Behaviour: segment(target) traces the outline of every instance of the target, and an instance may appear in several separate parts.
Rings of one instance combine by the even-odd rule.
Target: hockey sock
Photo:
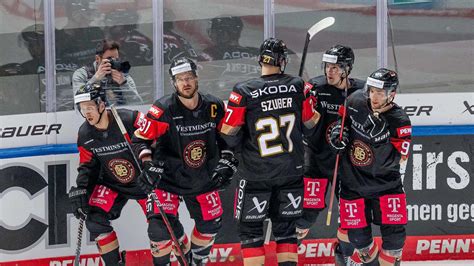
[[[95,240],[100,254],[105,263],[105,265],[117,265],[120,261],[119,245],[117,237],[115,232],[113,230],[112,232],[99,235]]]
[[[189,257],[190,254],[187,253],[191,252],[190,247],[190,242],[186,234],[182,234],[184,235],[180,237],[178,241],[181,243],[181,247],[183,252],[185,256],[185,257]],[[179,253],[174,244],[173,242],[173,251],[176,256],[179,256]],[[187,259],[185,258],[184,258],[185,260]]]
[[[378,247],[376,243],[372,241],[368,246],[360,249],[356,249],[357,251],[352,257],[354,261],[358,261],[359,258],[363,265],[372,266],[378,266],[379,264],[378,260],[379,252]]]
[[[153,263],[155,266],[158,265],[165,265],[170,263],[170,256],[172,249],[172,241],[170,240],[164,240],[158,242],[150,241],[151,252],[153,259]]]
[[[193,260],[196,264],[201,263],[205,263],[208,261],[208,257],[213,244],[215,239],[216,234],[208,234],[200,233],[195,227],[192,234],[191,241],[191,248],[193,255]]]
[[[347,230],[339,228],[338,227],[337,236],[338,242],[335,248],[335,257],[336,265],[361,265],[361,261],[360,260],[357,256],[353,256],[355,248],[354,247],[349,241],[348,234]]]
[[[276,249],[278,265],[281,266],[290,266],[297,265],[298,259],[297,248],[297,244],[295,243],[277,243],[277,245]]]
[[[245,266],[259,266],[264,265],[265,259],[265,250],[263,246],[259,246],[261,247],[250,247],[246,248],[242,247],[242,254],[244,265]]]
[[[380,253],[379,260],[381,266],[397,266],[401,264],[402,249],[396,250],[386,250],[382,249]]]

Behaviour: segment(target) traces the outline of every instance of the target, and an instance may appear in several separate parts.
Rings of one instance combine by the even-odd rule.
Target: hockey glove
[[[338,153],[342,153],[346,148],[346,147],[349,142],[349,131],[348,127],[344,126],[344,128],[342,132],[342,139],[340,138],[341,126],[341,121],[339,121],[332,129],[330,133],[330,137],[329,139],[331,148]]]
[[[307,97],[311,98],[312,99],[312,103],[314,110],[316,110],[320,115],[322,107],[319,101],[319,92],[316,88],[316,86],[314,86],[311,90],[310,88],[308,95],[307,93]]]
[[[151,193],[154,189],[156,189],[161,179],[164,172],[163,163],[164,162],[155,163],[155,164],[151,161],[146,161],[144,162],[143,163],[143,169],[141,174],[139,175],[138,180],[138,184],[141,189],[147,194]]]
[[[217,186],[222,188],[227,186],[231,183],[233,175],[237,172],[237,169],[239,162],[234,156],[232,152],[228,150],[223,150],[221,153],[221,157],[216,167],[213,172],[211,177],[211,181]]]
[[[89,212],[90,206],[88,203],[88,199],[87,190],[84,188],[79,187],[77,188],[73,186],[70,190],[68,195],[74,216],[78,219],[79,219]]]
[[[386,128],[386,124],[384,118],[380,116],[380,114],[376,112],[369,114],[367,119],[363,125],[363,128],[370,138],[374,138],[382,134],[385,128]]]

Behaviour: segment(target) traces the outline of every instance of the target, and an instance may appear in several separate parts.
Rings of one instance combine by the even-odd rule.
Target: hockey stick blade
[[[335,18],[333,17],[326,17],[315,24],[308,30],[309,40],[310,40],[319,32],[331,26],[335,23]]]
[[[305,42],[303,50],[302,55],[298,77],[302,77],[303,72],[307,54],[309,43],[311,40],[318,32],[331,26],[335,23],[335,21],[334,17],[326,17],[315,24],[308,30],[306,35]]]

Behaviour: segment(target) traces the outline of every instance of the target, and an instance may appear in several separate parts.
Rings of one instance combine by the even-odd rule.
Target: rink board
[[[404,261],[448,260],[462,260],[473,259],[474,245],[474,235],[453,235],[451,236],[408,236],[405,246],[404,255]],[[330,263],[334,263],[333,256],[333,246],[335,239],[311,239],[303,241],[298,250],[299,258],[299,265],[316,265]],[[231,244],[216,244],[211,251],[210,261],[209,265],[242,265],[242,259],[240,255],[240,245],[236,243]],[[2,266],[14,266],[18,265],[27,266],[64,266],[68,265],[73,266],[74,256],[62,256],[62,257],[28,260],[1,263]],[[152,265],[151,256],[149,250],[134,250],[132,251],[127,251],[126,261],[128,266]],[[104,265],[98,254],[86,254],[81,256],[81,266],[95,266]],[[265,265],[276,265],[275,242],[272,242],[265,246],[266,254]],[[172,265],[178,265],[174,256],[172,259]],[[380,237],[375,239],[380,245]]]

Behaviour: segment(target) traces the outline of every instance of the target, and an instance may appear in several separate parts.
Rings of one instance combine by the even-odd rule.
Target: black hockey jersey
[[[163,35],[163,50],[164,64],[169,64],[176,58],[184,56],[196,61],[209,60],[209,58],[206,58],[206,55],[198,54],[189,42],[183,37],[178,34],[172,30],[169,30],[165,27]]]
[[[107,129],[102,131],[97,129],[86,121],[81,126],[78,133],[78,146],[80,158],[80,164],[78,171],[77,183],[78,187],[86,187],[90,189],[96,184],[102,184],[121,194],[133,199],[141,199],[147,196],[138,186],[136,180],[140,173],[123,136],[112,114],[108,111],[106,112],[109,117],[109,125]],[[145,115],[137,111],[133,111],[121,108],[118,112],[126,128],[129,135],[130,135],[145,122]]]
[[[313,97],[305,98],[305,91],[309,90],[311,86],[308,82],[306,85],[301,78],[283,74],[275,74],[260,77],[236,84],[229,98],[225,121],[221,130],[229,144],[234,147],[240,146],[242,154],[242,161],[239,168],[240,175],[249,180],[265,180],[282,177],[297,176],[303,176],[303,139],[304,123],[308,129],[315,125],[314,118],[315,114],[312,104]]]
[[[334,169],[336,154],[330,149],[329,142],[329,137],[331,130],[339,117],[338,111],[340,106],[344,104],[345,97],[345,91],[337,88],[327,83],[325,75],[313,78],[307,81],[312,84],[314,89],[317,93],[317,101],[318,107],[317,109],[321,116],[318,123],[314,129],[314,133],[306,138],[307,148],[305,155],[305,175],[310,177],[325,178],[332,177]],[[350,85],[346,93],[350,95],[357,90],[364,88],[365,82],[358,79],[349,79]]]
[[[409,147],[411,142],[411,132],[412,130],[410,120],[404,110],[396,104],[389,110],[383,113],[378,116],[383,120],[384,124],[382,131],[375,132],[364,129],[364,125],[368,118],[370,110],[367,94],[363,90],[359,90],[348,97],[346,111],[346,123],[350,128],[349,143],[348,148],[341,158],[341,180],[342,190],[346,189],[356,192],[362,196],[376,195],[380,192],[397,187],[401,185],[400,171],[400,162],[401,156],[408,156]]]
[[[223,101],[209,94],[199,94],[200,100],[198,106],[193,110],[187,109],[181,102],[175,92],[154,102],[147,115],[148,124],[136,132],[133,138],[134,148],[138,154],[145,149],[149,149],[153,141],[156,141],[153,161],[164,161],[165,173],[159,184],[159,188],[180,195],[197,195],[215,189],[209,179],[220,158],[220,150],[226,148],[225,143],[220,137],[218,133],[225,111]]]

